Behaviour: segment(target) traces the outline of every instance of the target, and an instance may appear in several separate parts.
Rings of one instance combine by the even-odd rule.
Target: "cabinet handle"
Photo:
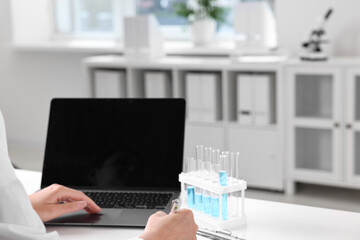
[[[334,125],[335,128],[337,128],[341,125],[337,122],[335,122]]]
[[[346,127],[347,129],[351,129],[352,127],[353,126],[349,123],[345,125],[347,126]]]

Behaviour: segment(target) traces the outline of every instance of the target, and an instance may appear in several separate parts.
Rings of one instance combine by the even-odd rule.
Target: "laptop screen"
[[[178,175],[182,169],[184,138],[185,112],[185,100],[181,99],[53,99],[51,105],[41,188],[56,183],[75,188],[94,189],[146,190],[179,189]]]

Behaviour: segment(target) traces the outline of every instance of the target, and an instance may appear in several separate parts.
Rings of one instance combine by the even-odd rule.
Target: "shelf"
[[[243,129],[256,130],[273,131],[277,131],[278,129],[278,125],[276,124],[262,125],[244,124],[239,124],[238,122],[234,122],[230,121],[231,122],[226,122],[226,126],[232,128]]]
[[[193,156],[195,146],[199,144],[221,149],[243,152],[243,163],[246,168],[250,166],[249,183],[259,187],[283,190],[283,157],[280,151],[282,124],[280,112],[282,78],[281,67],[286,59],[279,57],[266,58],[260,57],[245,57],[236,62],[229,58],[223,57],[183,57],[175,56],[152,60],[141,59],[135,60],[113,55],[85,58],[84,63],[85,69],[91,70],[100,68],[125,69],[127,78],[129,97],[145,97],[146,85],[144,81],[144,72],[148,71],[153,72],[159,71],[168,73],[171,84],[171,97],[187,99],[187,110],[184,149],[184,157]],[[271,106],[267,108],[270,112],[271,118],[261,123],[246,124],[240,123],[237,118],[238,111],[237,107],[239,93],[237,89],[237,78],[238,74],[249,74],[266,78],[269,80],[258,96],[252,96],[259,99],[266,95],[263,99],[264,106],[271,101]],[[200,112],[206,112],[207,119],[194,117],[189,115],[190,111],[196,110],[196,105],[192,104],[193,96],[201,96],[199,102],[206,102]],[[248,149],[259,148],[267,149],[254,155],[249,153]],[[201,86],[197,88],[190,85],[197,81],[201,82]],[[258,170],[266,175],[255,174],[254,169]],[[239,139],[243,144],[247,149],[238,145]],[[271,173],[266,174],[270,165]],[[265,161],[266,165],[258,165]],[[190,75],[194,79],[189,79]],[[210,83],[207,87],[205,83]]]
[[[198,126],[205,127],[203,126],[210,127],[223,127],[228,123],[225,121],[207,122],[198,122],[186,120],[186,123],[191,126]]]
[[[276,100],[277,96],[276,91],[277,87],[276,72],[266,72],[236,71],[230,71],[226,73],[227,79],[226,89],[227,93],[226,99],[228,103],[227,106],[227,119],[232,122],[239,122],[239,124],[261,126],[266,126],[276,124],[277,120],[277,102]]]
[[[88,67],[99,67],[103,66],[118,67],[150,68],[169,69],[175,69],[178,71],[224,71],[222,70],[231,71],[241,71],[264,72],[276,72],[280,69],[277,64],[259,61],[257,62],[234,62],[227,57],[211,57],[203,58],[199,57],[177,56],[172,56],[156,59],[127,59],[121,55],[108,55],[89,57],[84,60],[84,64]]]

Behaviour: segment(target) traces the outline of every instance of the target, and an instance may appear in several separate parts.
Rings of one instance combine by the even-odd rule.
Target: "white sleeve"
[[[8,154],[5,127],[3,117],[0,110],[0,239],[13,240],[52,240],[59,239],[59,236],[57,232],[47,233],[44,225],[39,217],[32,207],[28,197],[23,186],[18,179],[17,179]]]

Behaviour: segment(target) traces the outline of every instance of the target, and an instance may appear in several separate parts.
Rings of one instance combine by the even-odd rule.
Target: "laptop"
[[[108,226],[125,226],[144,227],[149,216],[158,211],[169,212],[172,200],[178,198],[180,191],[180,184],[178,180],[178,174],[182,171],[185,119],[185,99],[53,99],[51,104],[41,186],[43,188],[55,183],[82,191],[95,201],[104,210],[98,214],[89,214],[84,211],[68,214],[45,223],[47,225],[85,225]]]

